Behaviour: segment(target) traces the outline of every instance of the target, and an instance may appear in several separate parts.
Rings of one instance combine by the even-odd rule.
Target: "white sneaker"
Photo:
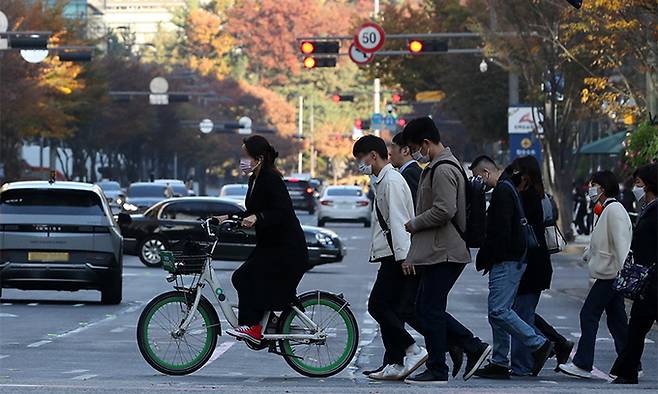
[[[558,366],[561,371],[568,375],[585,379],[592,379],[593,375],[590,372],[580,368],[571,362],[567,364],[562,364]]]
[[[415,354],[407,354],[404,360],[404,366],[405,370],[404,377],[405,378],[410,375],[425,363],[428,357],[428,351],[423,347],[419,347],[419,351]]]
[[[376,380],[402,380],[406,377],[405,372],[405,366],[398,364],[388,364],[382,371],[375,373],[369,375],[369,378]]]

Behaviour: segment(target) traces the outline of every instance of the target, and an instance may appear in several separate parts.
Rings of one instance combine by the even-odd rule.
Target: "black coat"
[[[527,262],[527,266],[519,286],[518,294],[538,293],[550,287],[553,270],[552,269],[550,255],[547,250],[544,229],[545,231],[542,203],[542,198],[533,190],[527,190],[520,193],[526,217],[529,223],[533,228],[540,246],[538,249],[529,250],[526,258]]]
[[[418,185],[421,177],[422,169],[419,164],[415,161],[414,161],[406,167],[401,173],[408,185],[411,191],[414,205],[414,209],[416,206]]]
[[[521,261],[525,248],[525,241],[520,222],[520,217],[512,189],[507,185],[502,184],[504,180],[508,179],[506,175],[502,174],[498,183],[492,193],[492,197],[487,212],[485,240],[476,257],[476,269],[481,270],[490,271],[494,264],[509,261]]]
[[[245,204],[247,209],[246,216],[254,214],[258,217],[255,225],[256,237],[256,246],[247,260],[237,271],[243,290],[245,282],[250,290],[239,292],[240,302],[248,303],[252,307],[274,310],[282,309],[290,303],[296,295],[296,288],[308,266],[308,250],[303,231],[294,211],[290,197],[284,182],[280,175],[271,170],[262,170],[257,177],[252,175]],[[243,297],[249,297],[248,301]],[[234,273],[234,283],[236,278]]]
[[[631,246],[633,253],[634,262],[647,266],[650,266],[656,263],[658,259],[658,251],[656,245],[658,238],[658,200],[647,208],[639,217],[634,230]],[[655,297],[657,292],[658,270],[654,269],[652,277],[650,280],[650,285],[647,291]]]

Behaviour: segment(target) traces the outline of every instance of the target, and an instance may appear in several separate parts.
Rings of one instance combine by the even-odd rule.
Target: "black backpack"
[[[444,164],[449,164],[459,169],[465,181],[466,199],[466,232],[462,231],[456,222],[456,216],[452,218],[451,222],[461,237],[465,241],[467,248],[479,248],[482,246],[486,229],[486,198],[484,190],[484,184],[478,180],[469,181],[467,176],[462,166],[454,161],[448,160],[443,160],[438,162],[431,168],[430,175],[430,185],[432,184],[434,173],[438,166]]]

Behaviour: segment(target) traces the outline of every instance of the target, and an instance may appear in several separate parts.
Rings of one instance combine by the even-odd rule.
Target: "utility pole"
[[[375,77],[374,82],[373,107],[373,113],[375,114],[379,114],[380,112],[381,94],[381,86],[380,79]],[[380,135],[380,131],[377,127],[377,129],[375,129],[375,135],[378,136]]]
[[[301,143],[303,135],[303,106],[304,100],[303,96],[299,96],[298,129],[298,137]],[[298,153],[298,173],[302,174],[303,166],[303,146]]]
[[[314,100],[312,97],[311,100],[310,126],[310,168],[311,178],[315,177],[316,155],[315,146],[314,123]]]

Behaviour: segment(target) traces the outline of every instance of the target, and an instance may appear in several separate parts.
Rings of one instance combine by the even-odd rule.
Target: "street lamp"
[[[48,50],[42,49],[37,50],[29,49],[20,50],[21,57],[26,61],[34,64],[42,62],[49,54]]]

